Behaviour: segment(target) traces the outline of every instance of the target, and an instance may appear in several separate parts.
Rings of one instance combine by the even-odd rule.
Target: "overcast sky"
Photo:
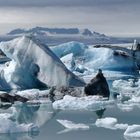
[[[0,0],[0,34],[5,33],[15,28],[29,28],[37,26],[56,27],[71,27],[88,28],[95,31],[108,35],[119,36],[140,36],[140,0]]]

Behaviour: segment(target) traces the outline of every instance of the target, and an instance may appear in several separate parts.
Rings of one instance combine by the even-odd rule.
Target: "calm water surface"
[[[23,114],[21,114],[22,120],[18,119],[22,122],[33,122],[36,124],[41,125],[40,130],[40,132],[36,133],[32,133],[12,134],[1,134],[0,136],[0,140],[70,140],[74,139],[81,140],[94,140],[92,139],[99,140],[125,140],[124,135],[123,137],[124,130],[112,130],[104,128],[99,128],[93,125],[98,117],[98,116],[96,112],[84,111],[65,111],[51,112],[51,110],[44,111],[44,108],[37,111],[37,108],[35,112],[35,108],[30,107],[30,113],[28,112],[29,110],[25,107],[24,109],[28,115],[24,115],[24,117],[22,116]],[[103,117],[114,117],[118,119],[118,123],[136,124],[140,124],[140,109],[138,108],[137,107],[130,111],[125,112],[121,110],[116,107],[111,107],[106,109],[103,115]],[[64,133],[59,133],[62,132],[65,128],[61,124],[57,122],[57,119],[65,120],[69,120],[74,122],[77,123],[82,123],[90,125],[90,129],[88,130],[71,130],[71,131]],[[31,113],[31,108],[32,108],[32,112]]]
[[[100,117],[113,117],[117,119],[119,124],[120,123],[129,124],[129,125],[136,124],[140,124],[140,107],[139,109],[136,105],[132,110],[125,110],[120,107],[120,108],[116,105],[118,104],[108,107],[104,112],[104,113],[100,111],[96,112],[88,111],[54,111],[50,103],[47,104],[37,105],[34,106],[30,105],[23,105],[19,106],[17,105],[16,107],[18,111],[18,117],[17,119],[19,123],[33,123],[40,127],[39,132],[16,134],[0,134],[0,140],[129,140],[131,139],[128,139],[124,138],[124,130],[113,130],[94,126],[96,120]],[[61,120],[67,120],[71,121],[75,123],[79,123],[88,124],[91,128],[87,130],[73,130],[66,132],[64,131],[65,129],[66,128],[57,121],[58,119]],[[111,88],[112,82],[115,78],[107,80],[109,81],[110,88]],[[133,78],[137,80],[137,76]],[[139,140],[133,138],[132,140]],[[128,79],[128,77],[126,78],[124,79]]]

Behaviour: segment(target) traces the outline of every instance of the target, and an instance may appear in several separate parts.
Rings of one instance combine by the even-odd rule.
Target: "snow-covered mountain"
[[[2,87],[17,88],[23,88],[23,89],[36,87],[40,88],[46,86],[44,85],[55,86],[79,86],[84,85],[84,82],[67,69],[63,63],[61,61],[47,46],[43,44],[38,40],[31,36],[24,36],[15,39],[11,41],[5,42],[0,43],[0,49],[5,53],[7,57],[9,57],[12,61],[8,63],[5,67],[1,72],[1,81],[4,81]]]
[[[103,34],[97,33],[98,32],[93,32],[88,29],[81,29],[81,30],[77,28],[50,28],[40,27],[36,27],[28,30],[18,28],[20,29],[17,29],[13,30],[8,33],[10,35],[14,35],[28,33],[33,33],[53,35],[64,35],[62,34],[69,35],[79,35],[88,36],[103,37],[108,37]]]
[[[50,46],[51,45],[57,45],[68,42],[73,41],[77,41],[86,44],[100,44],[117,43],[122,43],[124,40],[119,39],[111,37],[109,37],[103,34],[101,34],[97,32],[91,31],[88,29],[69,28],[50,28],[40,27],[36,27],[28,30],[22,29],[16,29],[11,31],[7,34],[9,37],[20,36],[26,34],[34,34],[36,37],[37,38],[46,44]]]

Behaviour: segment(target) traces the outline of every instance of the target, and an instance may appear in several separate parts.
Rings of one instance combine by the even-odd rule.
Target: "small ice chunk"
[[[124,133],[124,136],[129,137],[136,138],[140,138],[140,125],[130,125],[132,126],[128,126],[128,127]]]
[[[57,122],[58,122],[66,128],[69,129],[89,129],[89,126],[85,124],[81,123],[75,123],[71,121],[67,120],[59,120],[58,118]]]
[[[73,97],[69,95],[65,95],[63,99],[61,100],[56,101],[53,103],[53,107],[54,109],[69,110],[90,110],[94,111],[96,110],[103,109],[109,105],[115,104],[113,103],[115,102],[111,100],[107,100],[107,99],[100,96],[93,96],[77,97]]]
[[[107,118],[97,119],[95,123],[96,126],[98,127],[102,127],[110,129],[118,129],[114,126],[117,124],[117,119],[116,118],[108,117]]]
[[[128,124],[116,124],[115,126],[117,129],[126,130],[128,126]]]

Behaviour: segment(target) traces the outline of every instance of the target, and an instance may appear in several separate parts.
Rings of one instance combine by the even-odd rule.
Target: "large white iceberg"
[[[7,64],[5,69],[1,71],[1,79],[9,84],[6,84],[11,86],[9,87],[15,88],[19,87],[20,88],[28,88],[39,87],[43,87],[47,85],[52,86],[80,86],[84,85],[84,82],[68,70],[58,57],[45,45],[43,44],[38,40],[31,36],[22,36],[24,37],[17,38],[13,40],[8,42],[4,42],[0,43],[0,49],[5,53],[7,57],[8,57],[13,60]]]

